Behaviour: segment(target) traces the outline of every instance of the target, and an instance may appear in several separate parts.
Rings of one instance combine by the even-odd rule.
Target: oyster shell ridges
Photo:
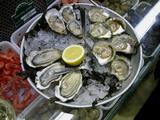
[[[111,32],[108,28],[107,28],[101,23],[93,23],[95,24],[91,24],[89,30],[90,35],[94,38],[111,38],[112,33]]]
[[[81,24],[77,21],[71,21],[67,24],[67,28],[74,36],[81,37],[82,37],[82,28]]]
[[[137,44],[136,40],[130,36],[126,34],[121,34],[123,35],[113,37],[112,40],[112,45],[117,52],[122,52],[128,54],[132,54],[136,52],[136,48],[135,50]]]
[[[93,22],[102,22],[100,23],[105,22],[105,20],[109,18],[109,14],[107,13],[102,9],[93,7],[94,8],[91,8],[88,12],[88,16],[90,21]]]
[[[94,55],[97,59],[100,65],[104,65],[110,62],[114,59],[115,55],[115,51],[112,46],[108,43],[104,41],[99,41],[98,43],[97,41],[93,47],[93,50],[92,51]]]
[[[50,49],[46,49],[38,51],[32,51],[29,55],[28,57],[27,55],[26,62],[29,66],[34,68],[43,67],[47,66],[51,64],[57,60],[61,58],[61,52],[57,49],[53,49],[54,48]]]
[[[130,61],[125,57],[123,56],[116,56],[116,58],[112,61],[111,66],[111,74],[115,75],[120,81],[126,80],[129,76],[131,74],[132,68]]]
[[[66,27],[63,20],[62,21],[62,17],[60,15],[58,10],[56,9],[51,9],[46,13],[45,18],[50,28],[54,31],[60,34],[67,34]]]
[[[105,25],[109,27],[112,33],[112,35],[118,35],[124,32],[125,32],[126,28],[126,23],[123,21],[117,18],[111,18],[105,22]]]
[[[82,76],[81,72],[73,72],[66,74],[62,79],[59,84],[59,85],[55,87],[55,96],[60,99],[60,100],[64,102],[68,100],[71,100],[78,92],[82,86]]]
[[[62,75],[55,75],[55,72],[59,72],[64,70],[65,68],[65,66],[58,62],[56,63],[55,63],[47,67],[41,71],[37,72],[36,76],[35,81],[37,88],[41,89],[41,90],[49,88],[50,84],[53,82],[59,81],[61,79]]]
[[[64,22],[67,23],[71,21],[76,20],[76,16],[75,11],[74,11],[72,6],[70,5],[66,5],[62,7],[59,12]]]

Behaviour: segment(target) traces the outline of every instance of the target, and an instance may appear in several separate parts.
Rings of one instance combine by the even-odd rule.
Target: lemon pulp
[[[83,60],[84,58],[84,52],[85,54],[84,48],[80,45],[71,45],[66,48],[64,50],[62,54],[62,58],[64,61],[66,63],[73,66],[79,65]]]

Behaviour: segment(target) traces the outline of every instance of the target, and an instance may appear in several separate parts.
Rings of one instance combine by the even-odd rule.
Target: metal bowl
[[[119,97],[123,94],[129,89],[136,79],[141,67],[142,63],[142,49],[140,45],[137,49],[137,53],[132,56],[131,60],[131,64],[133,64],[133,69],[131,74],[128,79],[123,82],[122,84],[122,88],[118,91],[112,94],[112,96],[103,100],[98,100],[97,104],[95,104],[95,106],[102,105],[112,101]],[[109,9],[102,7],[105,11],[109,13],[111,17],[117,17],[125,22],[127,26],[126,28],[126,32],[129,33],[139,44],[139,41],[133,28],[124,18],[117,13]],[[88,107],[92,107],[92,104],[84,104],[73,102],[67,102],[55,101],[55,103],[59,103],[58,104],[70,107],[79,108]],[[21,54],[20,54],[22,69],[25,70],[25,65],[23,57],[24,57],[24,50],[25,38],[24,36],[22,41],[21,48]],[[35,85],[29,77],[28,80],[32,87],[40,94],[46,98],[49,99],[52,97],[48,96],[38,89],[37,89]],[[72,4],[81,8],[86,8],[88,9],[94,6],[92,4],[82,3]],[[28,27],[27,33],[34,28],[39,20],[41,19],[42,15],[34,21],[29,28]]]

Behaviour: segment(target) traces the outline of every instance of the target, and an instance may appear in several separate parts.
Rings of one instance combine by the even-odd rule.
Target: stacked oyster
[[[90,10],[89,8],[88,14],[89,22],[90,24],[88,32],[93,40],[94,42],[94,44],[92,50],[93,53],[100,65],[103,65],[110,64],[110,73],[116,76],[120,81],[122,80],[126,80],[129,76],[131,72],[132,68],[130,60],[126,57],[125,56],[134,54],[136,51],[136,47],[137,41],[134,40],[131,36],[126,33],[125,34],[126,28],[126,23],[120,19],[115,17],[110,17],[109,14],[102,9],[94,7],[93,6]]]
[[[46,23],[47,21],[49,27],[52,31],[57,33],[61,35],[67,36],[68,32],[80,39],[83,38],[84,40],[87,39],[85,34],[87,33],[93,44],[89,50],[86,50],[86,56],[82,64],[78,66],[74,67],[70,66],[66,64],[62,61],[62,50],[55,48],[41,49],[36,51],[32,51],[28,54],[26,58],[26,62],[28,66],[34,69],[38,70],[35,77],[35,81],[36,87],[42,91],[50,88],[54,83],[54,95],[58,98],[63,102],[74,99],[84,85],[84,79],[86,75],[84,71],[88,71],[91,76],[95,73],[100,75],[105,73],[105,77],[109,74],[113,75],[120,81],[126,80],[130,75],[132,67],[130,60],[127,56],[130,56],[135,53],[137,41],[134,40],[131,36],[126,33],[126,26],[125,22],[118,18],[112,17],[107,12],[102,9],[96,7],[92,7],[86,10],[85,11],[87,17],[88,18],[84,20],[89,22],[89,26],[85,25],[84,24],[85,28],[82,27],[81,19],[77,19],[76,13],[72,5],[68,5],[62,7],[59,11],[55,8],[51,9],[46,13],[45,17]],[[89,64],[90,61],[95,61],[99,64],[99,68],[103,68],[105,72],[99,72],[99,70],[95,70],[94,66]],[[89,46],[87,42],[83,45],[85,48]],[[87,30],[87,32],[83,33],[83,31]],[[88,31],[86,28],[89,27]]]
[[[80,21],[79,21],[76,19],[76,15],[75,11],[74,11],[72,6],[68,5],[69,6],[63,6],[60,10],[59,12],[58,10],[54,8],[49,10],[45,16],[45,18],[50,28],[54,31],[60,34],[65,34],[65,35],[67,34],[67,30],[75,36],[80,37],[82,37],[82,27]]]

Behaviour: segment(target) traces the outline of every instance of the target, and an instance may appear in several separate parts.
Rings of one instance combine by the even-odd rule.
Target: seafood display
[[[124,20],[117,17],[113,16],[108,12],[101,8],[94,6],[82,9],[73,5],[67,5],[60,8],[53,8],[48,11],[45,15],[45,19],[41,18],[38,22],[39,24],[36,23],[35,29],[30,30],[25,37],[22,61],[24,64],[23,66],[25,70],[29,69],[30,70],[36,71],[36,74],[32,74],[30,77],[31,81],[34,84],[38,91],[48,98],[55,98],[59,101],[63,103],[71,104],[76,105],[84,105],[89,104],[94,106],[100,101],[110,98],[112,95],[123,88],[123,82],[126,82],[130,76],[132,72],[132,57],[137,51],[137,40],[127,30],[127,24]],[[77,11],[81,13],[77,15]],[[35,44],[38,46],[31,46]],[[76,16],[80,15],[79,17]]]

